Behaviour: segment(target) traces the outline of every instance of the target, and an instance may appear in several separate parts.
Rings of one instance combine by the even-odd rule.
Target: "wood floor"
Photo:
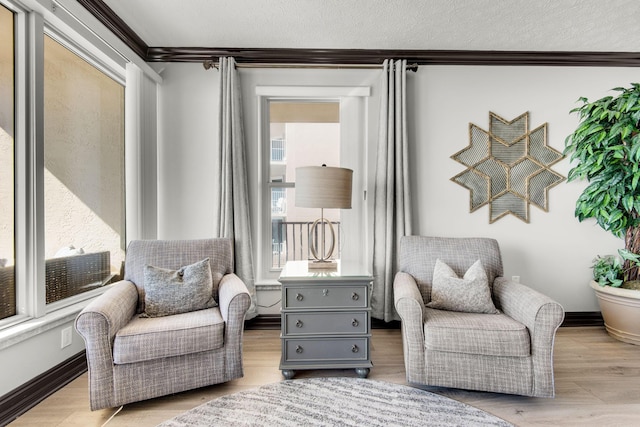
[[[453,398],[489,412],[519,426],[640,426],[640,347],[615,341],[601,327],[583,327],[579,328],[561,328],[557,335],[555,353],[556,399],[530,398],[497,394],[433,388],[427,390]],[[83,375],[16,420],[11,426],[101,426],[108,421],[107,426],[152,426],[219,396],[283,380],[278,369],[280,354],[279,330],[250,330],[245,332],[245,377],[228,383],[134,404],[127,405],[109,421],[116,409],[91,412],[88,405],[87,386],[87,374]],[[369,378],[406,385],[405,379],[400,331],[376,329],[373,333],[372,346],[372,357],[374,365]],[[318,376],[356,376],[352,370],[300,372],[295,378]]]

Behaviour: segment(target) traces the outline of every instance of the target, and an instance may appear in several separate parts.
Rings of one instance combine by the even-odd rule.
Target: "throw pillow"
[[[213,284],[209,257],[203,260],[176,270],[166,269],[149,265],[144,266],[145,310],[140,317],[159,317],[178,314],[218,306],[213,296]]]
[[[468,269],[463,278],[459,278],[455,272],[445,263],[438,259],[436,261],[432,283],[431,300],[427,305],[427,307],[438,309],[462,312],[481,313],[495,314],[499,312],[495,307],[491,298],[491,294],[486,273],[480,260],[477,261]]]

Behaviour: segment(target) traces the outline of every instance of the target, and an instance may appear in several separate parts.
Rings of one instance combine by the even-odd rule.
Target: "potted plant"
[[[623,262],[607,256],[594,263],[594,281],[591,285],[596,291],[607,330],[614,338],[640,345],[640,291],[632,289],[638,286],[640,250],[640,83],[632,83],[629,88],[615,87],[616,96],[607,96],[592,102],[585,98],[579,98],[582,105],[570,111],[578,114],[580,121],[576,129],[566,138],[564,154],[570,156],[572,165],[567,178],[568,182],[585,178],[589,183],[577,200],[575,214],[580,222],[591,217],[605,230],[620,238],[624,238],[624,250],[618,251]],[[613,279],[609,282],[597,280],[603,276],[596,276],[596,272],[605,268],[619,272],[615,278],[612,272],[607,274]],[[631,315],[631,319],[619,318]],[[624,303],[618,308],[617,303]]]

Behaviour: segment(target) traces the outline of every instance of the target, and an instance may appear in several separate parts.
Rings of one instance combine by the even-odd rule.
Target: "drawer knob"
[[[302,348],[299,344],[296,348],[296,353],[301,354],[303,351],[303,346]]]
[[[357,293],[353,292],[351,298],[351,299],[355,301],[359,300],[359,295]]]
[[[359,326],[359,323],[357,319],[352,319],[352,326],[355,327]]]
[[[323,289],[323,296],[326,296],[324,297],[328,296],[329,290],[327,289]]]
[[[302,294],[298,293],[297,295],[296,293],[296,298],[298,301],[302,301],[304,297],[303,296]]]
[[[303,323],[302,321],[298,319],[296,323],[296,327],[301,328],[303,327]]]
[[[358,353],[359,352],[359,348],[358,346],[354,344],[352,347],[351,351],[354,353]]]

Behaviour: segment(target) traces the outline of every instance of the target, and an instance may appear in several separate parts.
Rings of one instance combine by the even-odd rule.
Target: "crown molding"
[[[114,11],[101,0],[76,0],[81,5],[131,49],[141,58],[146,61],[148,46]]]
[[[305,49],[283,48],[227,48],[205,47],[150,47],[110,8],[101,0],[77,0],[84,7],[146,62],[201,62],[211,60],[224,56],[233,56],[237,63],[254,64],[258,63],[277,64],[380,64],[387,58],[406,59],[408,63],[422,65],[470,65],[533,66],[563,66],[640,67],[640,53],[633,52],[520,51],[460,50],[346,49]]]
[[[387,58],[406,59],[409,64],[428,65],[493,65],[512,66],[516,65],[543,66],[623,66],[640,67],[640,53],[628,52],[601,52],[519,51],[477,51],[455,50],[405,50],[337,49],[237,48],[171,47],[149,47],[146,60],[150,62],[200,62],[226,56],[233,56],[237,63],[252,64],[258,63],[279,64],[381,64]]]

